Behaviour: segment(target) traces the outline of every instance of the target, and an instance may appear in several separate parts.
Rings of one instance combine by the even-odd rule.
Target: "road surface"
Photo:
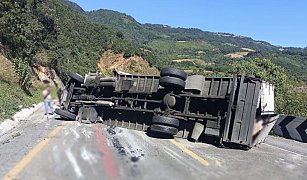
[[[190,179],[290,179],[307,179],[307,144],[275,137],[268,137],[266,143],[247,151],[232,149],[221,149],[209,144],[193,143],[183,139],[159,139],[151,137],[143,132],[118,128],[111,128],[101,124],[81,124],[77,122],[57,120],[53,118],[49,119],[43,117],[43,110],[40,109],[25,121],[5,135],[0,138],[0,176],[4,179],[29,179],[33,180],[56,179],[140,179],[150,180],[171,179],[185,180]]]

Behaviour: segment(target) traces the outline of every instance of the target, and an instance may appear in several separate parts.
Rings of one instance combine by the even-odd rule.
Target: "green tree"
[[[33,65],[33,58],[40,49],[44,48],[44,43],[47,37],[46,30],[44,26],[40,21],[40,19],[36,16],[43,17],[38,13],[34,11],[38,4],[44,2],[35,0],[33,1],[22,0],[18,1],[8,0],[2,0],[0,3],[0,41],[10,48],[13,57],[13,61],[16,73],[19,79],[19,84],[24,87],[27,86],[31,75],[31,68],[29,67]]]
[[[245,75],[254,76],[259,76],[264,80],[271,83],[275,86],[275,98],[276,108],[277,112],[281,113],[297,115],[307,115],[307,102],[306,95],[300,94],[293,91],[293,87],[292,83],[289,78],[284,69],[276,65],[267,59],[262,59],[257,58],[247,61],[240,61],[232,64],[230,69],[229,69],[228,73],[235,73],[239,72]]]

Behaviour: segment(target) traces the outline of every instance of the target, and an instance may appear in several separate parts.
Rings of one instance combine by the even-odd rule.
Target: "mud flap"
[[[262,129],[253,136],[253,142],[252,146],[256,146],[256,145],[261,143],[264,142],[269,133],[277,121],[277,120],[279,116],[278,114],[271,114],[267,115],[262,115],[261,118],[262,123],[263,121]]]
[[[96,109],[92,107],[81,107],[78,112],[78,118],[77,116],[78,121],[80,121],[82,123],[95,123],[97,121],[98,115]]]
[[[195,123],[191,137],[191,139],[195,140],[196,141],[197,141],[199,137],[200,137],[203,132],[205,128],[206,127],[202,124],[198,122],[195,122]]]

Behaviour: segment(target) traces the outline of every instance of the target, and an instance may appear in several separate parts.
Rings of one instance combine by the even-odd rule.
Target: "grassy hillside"
[[[14,59],[19,59],[27,65],[31,66],[36,63],[47,65],[55,68],[62,78],[65,78],[65,73],[70,70],[82,73],[97,69],[96,64],[101,53],[107,50],[111,50],[116,53],[124,53],[127,58],[134,55],[147,56],[144,52],[140,50],[140,47],[133,43],[131,43],[122,36],[122,34],[112,30],[104,25],[99,24],[89,21],[79,13],[82,11],[63,0],[45,0],[35,1],[29,0],[15,3],[9,0],[0,1],[0,41],[12,51],[12,55]]]
[[[0,55],[0,65],[1,63],[0,70],[0,121],[13,115],[16,111],[20,110],[20,107],[28,107],[32,105],[42,101],[41,92],[42,88],[43,88],[42,84],[41,84],[33,79],[35,86],[32,86],[30,89],[31,94],[30,95],[26,93],[21,88],[18,84],[18,79],[15,73],[13,66],[13,64],[7,59],[4,56]]]
[[[0,99],[1,117],[7,117],[17,110],[19,105],[23,104],[27,105],[40,100],[40,87],[33,83],[34,79],[32,67],[37,64],[53,67],[65,82],[67,71],[74,71],[82,74],[108,67],[115,67],[113,63],[124,70],[142,73],[147,69],[157,72],[157,70],[148,66],[153,65],[158,68],[169,66],[186,70],[191,73],[218,75],[228,75],[238,71],[245,72],[249,71],[251,75],[264,75],[269,79],[274,76],[274,83],[280,87],[286,76],[277,77],[275,70],[277,64],[285,68],[292,79],[307,80],[307,49],[278,47],[262,41],[257,41],[250,38],[226,33],[216,33],[208,32],[197,29],[175,28],[163,25],[145,24],[140,24],[130,16],[113,11],[105,10],[86,12],[76,4],[65,0],[25,0],[21,1],[1,0],[0,5],[0,49],[2,54],[3,48],[11,61],[2,58],[1,64],[6,64],[3,68],[10,67],[10,69],[0,69]],[[306,114],[306,93],[301,96],[294,91],[290,90],[292,83],[286,83],[287,87],[280,91],[278,97],[282,97],[278,103],[278,111],[283,112],[301,114]],[[286,97],[304,97],[291,101]],[[274,64],[268,63],[262,59],[270,59]],[[32,96],[25,94],[29,89]],[[302,90],[306,82],[302,82]],[[298,103],[295,107],[290,103]],[[290,96],[280,96],[284,93]],[[5,100],[12,95],[12,99]],[[128,65],[123,64],[127,61]]]
[[[107,25],[113,29],[122,33],[126,37],[131,40],[137,43],[144,44],[148,43],[150,40],[158,38],[158,35],[146,27],[139,23],[133,18],[130,16],[123,14],[121,14],[115,11],[109,10],[97,10],[99,11],[86,12],[82,13],[90,20],[98,23]]]
[[[35,79],[32,68],[34,65],[39,64],[54,68],[63,80],[66,80],[66,71],[74,71],[83,74],[92,71],[98,70],[97,64],[102,53],[110,50],[115,53],[122,54],[126,59],[135,55],[142,56],[149,59],[150,55],[142,50],[139,46],[123,37],[122,33],[113,30],[107,26],[90,21],[82,15],[82,9],[65,0],[26,0],[22,1],[0,0],[0,54],[4,52],[10,57],[9,61],[1,56],[0,83],[0,119],[8,117],[18,110],[20,105],[27,106],[42,100],[41,97],[41,87]]]
[[[109,26],[116,31],[122,32],[123,36],[132,41],[138,43],[148,52],[152,53],[154,57],[150,62],[159,68],[169,66],[183,69],[192,74],[202,74],[214,76],[224,76],[239,72],[244,74],[261,76],[264,79],[272,83],[276,86],[276,104],[278,112],[303,116],[307,116],[307,94],[303,91],[298,92],[296,89],[305,89],[307,80],[307,48],[288,48],[272,45],[264,41],[258,41],[251,38],[227,33],[216,33],[204,31],[193,28],[173,28],[167,25],[149,24],[142,24],[138,22],[130,16],[119,12],[107,10],[99,10],[90,12],[78,11],[90,20],[97,23]],[[298,86],[298,81],[306,81],[300,82],[301,86]]]
[[[128,15],[114,11],[106,10],[95,10],[97,11],[85,12],[83,10],[82,14],[92,21],[109,26],[116,31],[121,31],[123,35],[132,41],[140,43],[145,48],[157,55],[153,63],[158,67],[162,67],[171,65],[179,68],[189,70],[202,68],[205,72],[212,71],[223,71],[227,64],[241,60],[249,60],[256,57],[271,59],[276,64],[281,66],[286,69],[291,79],[307,81],[307,48],[286,48],[272,45],[264,41],[258,41],[251,38],[227,33],[216,33],[204,31],[193,28],[173,28],[167,25],[149,24],[141,24]],[[187,62],[173,61],[179,59],[196,59],[203,60],[207,65],[196,68],[191,61]]]

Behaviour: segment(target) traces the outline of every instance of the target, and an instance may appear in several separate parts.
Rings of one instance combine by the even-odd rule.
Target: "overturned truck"
[[[84,77],[78,74],[70,72],[68,74],[71,78],[67,84],[61,98],[61,108],[55,111],[62,117],[87,123],[94,123],[101,121],[110,126],[116,126],[138,130],[145,131],[151,134],[173,136],[186,138],[192,141],[210,141],[216,143],[221,146],[250,148],[264,141],[274,124],[278,116],[274,112],[274,87],[270,84],[258,78],[236,75],[232,77],[207,77],[200,75],[193,75],[189,76],[183,71],[172,68],[165,68],[160,71],[160,76],[146,75],[137,75],[120,72],[114,70],[112,77],[104,77],[97,73],[88,73]]]

